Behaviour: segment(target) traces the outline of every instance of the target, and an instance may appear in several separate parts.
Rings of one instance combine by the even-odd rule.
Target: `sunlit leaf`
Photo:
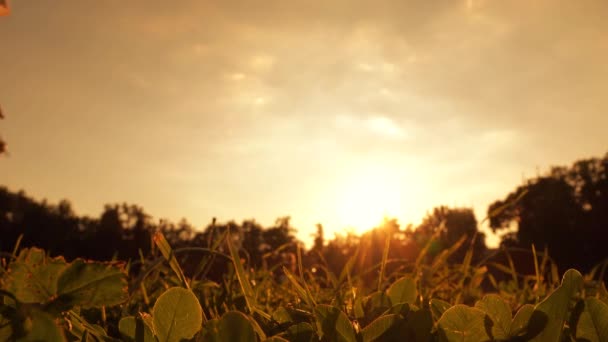
[[[597,298],[589,297],[583,301],[584,308],[578,320],[576,327],[576,335],[577,341],[602,342],[608,341],[608,306]]]
[[[389,339],[386,335],[392,327],[398,324],[405,325],[405,321],[400,315],[394,314],[390,314],[388,315],[384,315],[376,319],[369,324],[363,329],[361,330],[362,342],[368,342],[375,341],[380,339],[383,340],[387,340]]]
[[[475,307],[481,310],[487,314],[493,323],[491,327],[491,334],[493,339],[498,339],[503,340],[508,338],[511,324],[511,310],[509,306],[500,296],[494,294],[490,294],[485,296],[480,300],[476,302]]]
[[[525,334],[527,330],[530,318],[534,310],[534,306],[530,304],[525,304],[518,310],[513,319],[510,325],[509,332],[509,337],[515,337],[520,336]]]
[[[458,304],[445,311],[438,322],[441,341],[483,342],[492,340],[486,327],[488,318],[484,312],[476,308],[469,307],[465,305]]]
[[[153,315],[154,329],[160,342],[168,342],[179,341],[192,338],[201,328],[202,322],[202,309],[197,298],[192,291],[179,287],[173,287],[163,293],[157,300],[153,308],[152,317]]]
[[[434,321],[438,321],[445,311],[449,309],[449,308],[453,306],[449,303],[439,299],[431,299],[430,302],[430,307],[432,315]]]
[[[418,295],[415,280],[409,277],[402,277],[394,282],[387,290],[387,294],[391,301],[392,305],[403,303],[415,304]]]
[[[544,300],[536,306],[532,314],[528,328],[532,338],[531,341],[540,342],[556,342],[560,341],[565,323],[567,319],[571,303],[577,293],[582,289],[583,283],[582,275],[577,271],[571,269],[566,272],[563,277],[562,284]]]

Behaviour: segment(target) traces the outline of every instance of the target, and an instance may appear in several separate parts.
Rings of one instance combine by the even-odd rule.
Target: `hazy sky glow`
[[[151,215],[176,220],[183,216],[201,228],[215,216],[220,220],[254,218],[266,226],[279,216],[291,215],[300,237],[308,241],[316,223],[322,222],[330,233],[349,225],[366,227],[386,214],[398,217],[401,223],[418,222],[435,205],[472,206],[481,221],[489,203],[504,196],[526,177],[555,164],[568,164],[579,158],[604,155],[608,146],[608,20],[608,0],[531,0],[360,1],[348,0],[300,1],[143,1],[12,0],[12,15],[0,18],[0,102],[7,118],[0,125],[0,132],[7,141],[11,156],[0,160],[0,183],[40,198],[71,200],[79,214],[99,214],[103,204],[125,201],[142,205]]]

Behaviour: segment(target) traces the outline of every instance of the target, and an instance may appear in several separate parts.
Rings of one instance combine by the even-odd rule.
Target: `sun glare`
[[[400,214],[403,209],[403,204],[400,191],[398,189],[398,178],[386,169],[376,167],[356,172],[350,177],[345,180],[343,187],[339,192],[338,207],[338,219],[342,227],[348,229],[352,229],[355,233],[360,234],[379,225],[385,217],[395,217]]]

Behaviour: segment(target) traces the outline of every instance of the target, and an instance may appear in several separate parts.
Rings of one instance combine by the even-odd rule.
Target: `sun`
[[[347,177],[339,190],[338,203],[338,220],[340,225],[344,228],[354,230],[355,233],[360,234],[379,225],[385,217],[397,217],[403,209],[403,203],[399,189],[399,177],[392,171],[386,168],[375,166],[355,171],[348,177]]]

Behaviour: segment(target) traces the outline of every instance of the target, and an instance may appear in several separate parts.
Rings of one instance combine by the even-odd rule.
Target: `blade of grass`
[[[245,297],[247,306],[252,315],[255,311],[255,295],[242,264],[239,256],[238,252],[232,243],[231,235],[228,233],[226,242],[227,243],[235,270],[236,275],[242,291]]]
[[[161,232],[156,232],[154,235],[153,240],[155,244],[161,252],[165,259],[168,261],[171,268],[177,276],[179,280],[183,285],[187,289],[191,289],[178,262],[171,247]]]
[[[314,299],[299,283],[296,278],[292,273],[288,271],[286,267],[283,266],[283,270],[286,276],[290,282],[291,282],[295,289],[298,294],[301,298],[303,300],[312,308],[316,307],[316,303]]]
[[[382,284],[384,279],[384,275],[386,264],[386,262],[388,258],[389,250],[390,246],[391,234],[387,234],[387,237],[385,243],[385,247],[383,251],[382,261],[381,263],[380,272],[378,280],[378,284],[377,289],[378,291],[382,291]]]
[[[311,302],[316,305],[316,301],[315,301],[311,291],[310,290],[304,277],[303,267],[302,262],[301,251],[300,244],[297,244],[297,258],[298,268],[300,275],[301,280],[302,278],[302,283],[304,284],[304,288],[308,297],[310,298]]]

